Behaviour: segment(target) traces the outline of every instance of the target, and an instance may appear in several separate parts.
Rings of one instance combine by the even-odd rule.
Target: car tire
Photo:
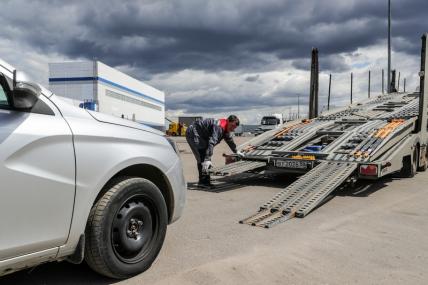
[[[166,204],[162,194],[156,185],[148,180],[141,178],[122,177],[113,181],[106,186],[106,191],[93,207],[90,212],[85,231],[85,259],[88,265],[95,271],[105,276],[117,279],[127,278],[143,272],[149,268],[159,253],[165,238],[168,219]]]

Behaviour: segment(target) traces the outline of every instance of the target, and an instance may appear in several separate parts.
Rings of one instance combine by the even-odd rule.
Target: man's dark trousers
[[[207,148],[205,147],[209,144],[208,143],[200,138],[195,136],[195,132],[194,131],[193,126],[189,126],[189,127],[186,131],[186,139],[197,161],[197,166],[199,177],[199,183],[202,184],[210,184],[210,175],[202,171],[202,162],[205,160]]]

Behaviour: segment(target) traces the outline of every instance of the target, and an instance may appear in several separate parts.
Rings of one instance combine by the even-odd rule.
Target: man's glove
[[[245,158],[246,154],[244,152],[238,151],[236,153],[239,158]]]
[[[213,167],[212,162],[209,160],[205,160],[202,164],[202,171],[206,173],[207,173],[209,169]]]

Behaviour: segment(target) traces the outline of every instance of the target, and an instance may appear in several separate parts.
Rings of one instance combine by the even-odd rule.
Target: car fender
[[[179,161],[179,157],[165,138],[156,134],[136,129],[90,120],[72,117],[66,118],[73,132],[76,160],[76,192],[73,216],[68,239],[65,245],[61,247],[57,258],[67,255],[72,254],[78,243],[81,234],[85,232],[86,222],[91,208],[100,192],[109,180],[122,170],[132,165],[146,164],[155,167],[165,174]]]
[[[99,194],[111,178],[121,171],[131,166],[144,164],[153,166],[165,173],[160,164],[156,160],[146,157],[139,157],[120,162],[103,175],[94,187],[95,191],[89,189],[83,185],[76,185],[76,191],[75,204],[72,222],[71,224],[69,237],[65,245],[60,248],[57,258],[69,255],[73,253],[79,241],[80,236],[84,233],[89,213]],[[167,181],[168,177],[166,177]]]

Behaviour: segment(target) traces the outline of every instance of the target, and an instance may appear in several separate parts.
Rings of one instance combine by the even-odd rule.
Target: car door
[[[71,132],[66,122],[48,99],[41,95],[33,111],[19,111],[10,106],[10,92],[5,79],[0,73],[0,211],[0,261],[22,255],[56,247],[65,244],[68,236],[72,215],[75,191],[75,164],[74,151]]]

